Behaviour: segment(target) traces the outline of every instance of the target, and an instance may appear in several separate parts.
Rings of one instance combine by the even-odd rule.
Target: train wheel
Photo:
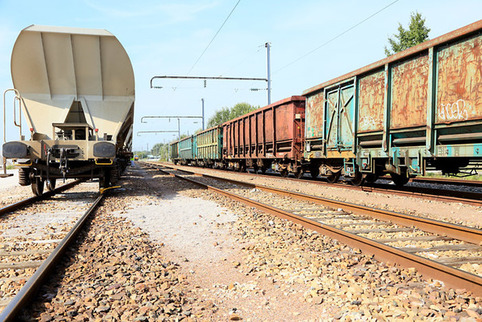
[[[120,175],[119,176],[119,172],[117,168],[112,168],[110,171],[110,176],[109,174],[111,184],[114,185],[116,185],[118,183]]]
[[[339,171],[335,173],[334,173],[330,171],[327,177],[326,178],[329,183],[336,183],[338,180],[341,174],[341,172]]]
[[[105,188],[109,187],[110,179],[110,171],[103,170],[102,173],[103,174],[100,178],[99,176],[99,189]]]
[[[365,182],[372,184],[373,183],[378,179],[378,176],[375,174],[367,174],[365,177]]]
[[[317,178],[319,174],[319,168],[312,168],[310,171],[311,177],[313,178]]]
[[[361,172],[356,172],[355,177],[353,177],[350,181],[351,184],[355,186],[361,186],[364,182],[364,177]]]
[[[286,169],[282,169],[280,172],[281,176],[284,177],[288,177],[289,173],[290,172]]]
[[[30,177],[30,168],[20,168],[18,172],[19,178],[19,184],[22,186],[26,186],[31,184]]]
[[[44,188],[44,180],[40,179],[42,178],[35,177],[31,182],[31,188],[34,195],[38,196],[42,195]]]
[[[46,180],[46,186],[47,190],[51,191],[55,189],[56,184],[56,180],[54,177],[52,180],[52,178],[48,180]]]
[[[391,173],[391,176],[392,180],[395,184],[395,185],[400,187],[404,185],[409,182],[409,177],[405,174],[402,173],[401,175]]]
[[[298,168],[295,173],[295,177],[299,179],[302,178],[304,173],[302,169],[300,168]]]

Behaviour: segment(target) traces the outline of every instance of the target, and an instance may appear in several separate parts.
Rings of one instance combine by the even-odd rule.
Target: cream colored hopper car
[[[3,146],[3,157],[16,159],[23,165],[20,171],[19,179],[21,186],[31,184],[33,192],[38,195],[42,193],[45,181],[48,189],[55,187],[55,180],[59,178],[99,178],[100,187],[106,187],[115,183],[131,157],[132,139],[132,130],[135,94],[133,69],[128,55],[116,37],[106,30],[41,26],[33,25],[21,31],[14,46],[11,61],[11,72],[17,100],[21,103],[24,118],[28,124],[31,136],[29,141],[22,138],[18,141],[7,142]]]

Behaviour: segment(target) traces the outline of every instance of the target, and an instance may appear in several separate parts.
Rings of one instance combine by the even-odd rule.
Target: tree
[[[385,54],[389,56],[414,46],[423,42],[429,39],[428,36],[430,29],[425,26],[425,20],[420,13],[416,12],[412,12],[411,15],[408,30],[405,30],[399,22],[398,33],[394,35],[395,39],[388,38],[388,40],[391,50],[385,46]]]
[[[237,103],[233,108],[224,107],[220,110],[215,113],[208,121],[207,127],[210,128],[215,126],[220,125],[225,122],[240,116],[248,113],[260,107],[253,106],[247,103]]]
[[[228,107],[224,107],[220,110],[215,112],[214,116],[213,116],[209,119],[207,124],[207,128],[210,128],[221,124],[229,120],[230,118],[230,110]]]
[[[165,161],[168,159],[169,149],[169,144],[167,143],[158,143],[154,145],[150,152],[153,156],[158,157],[159,157],[159,160],[164,161]]]

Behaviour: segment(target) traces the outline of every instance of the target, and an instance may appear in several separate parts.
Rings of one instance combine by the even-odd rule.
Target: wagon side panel
[[[437,58],[438,67],[437,88],[437,104],[436,123],[462,122],[469,120],[482,120],[482,36],[479,35],[445,48],[439,50]]]
[[[359,100],[358,111],[359,115],[358,132],[361,133],[379,131],[383,131],[383,123],[385,111],[384,112],[385,89],[385,74],[384,69],[380,71],[360,78],[359,83]]]
[[[425,126],[427,118],[427,92],[429,80],[428,70],[429,72],[428,55],[409,60],[396,65],[392,68],[391,91],[391,98],[392,102],[391,109],[391,122],[390,127],[393,129],[420,126]]]

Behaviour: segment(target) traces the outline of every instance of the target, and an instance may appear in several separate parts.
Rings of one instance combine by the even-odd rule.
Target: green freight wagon
[[[439,170],[446,174],[475,173],[482,165],[482,72],[482,19],[472,24],[416,46],[335,79],[310,88],[303,93],[306,99],[305,148],[304,155],[313,178],[319,174],[327,176],[330,181],[336,181],[341,174],[356,184],[376,180],[379,176],[390,175],[396,184],[403,185],[412,177],[425,174],[429,170]]]
[[[179,140],[173,141],[175,142],[170,143],[170,160],[175,164],[176,164],[180,161],[179,156]]]
[[[193,136],[189,136],[179,141],[179,156],[180,162],[182,165],[186,165],[191,163],[195,161],[196,143],[196,138]]]
[[[221,168],[225,167],[222,161],[222,149],[223,131],[221,126],[217,126],[201,132],[195,135],[196,139],[196,158],[198,166],[208,167]]]

